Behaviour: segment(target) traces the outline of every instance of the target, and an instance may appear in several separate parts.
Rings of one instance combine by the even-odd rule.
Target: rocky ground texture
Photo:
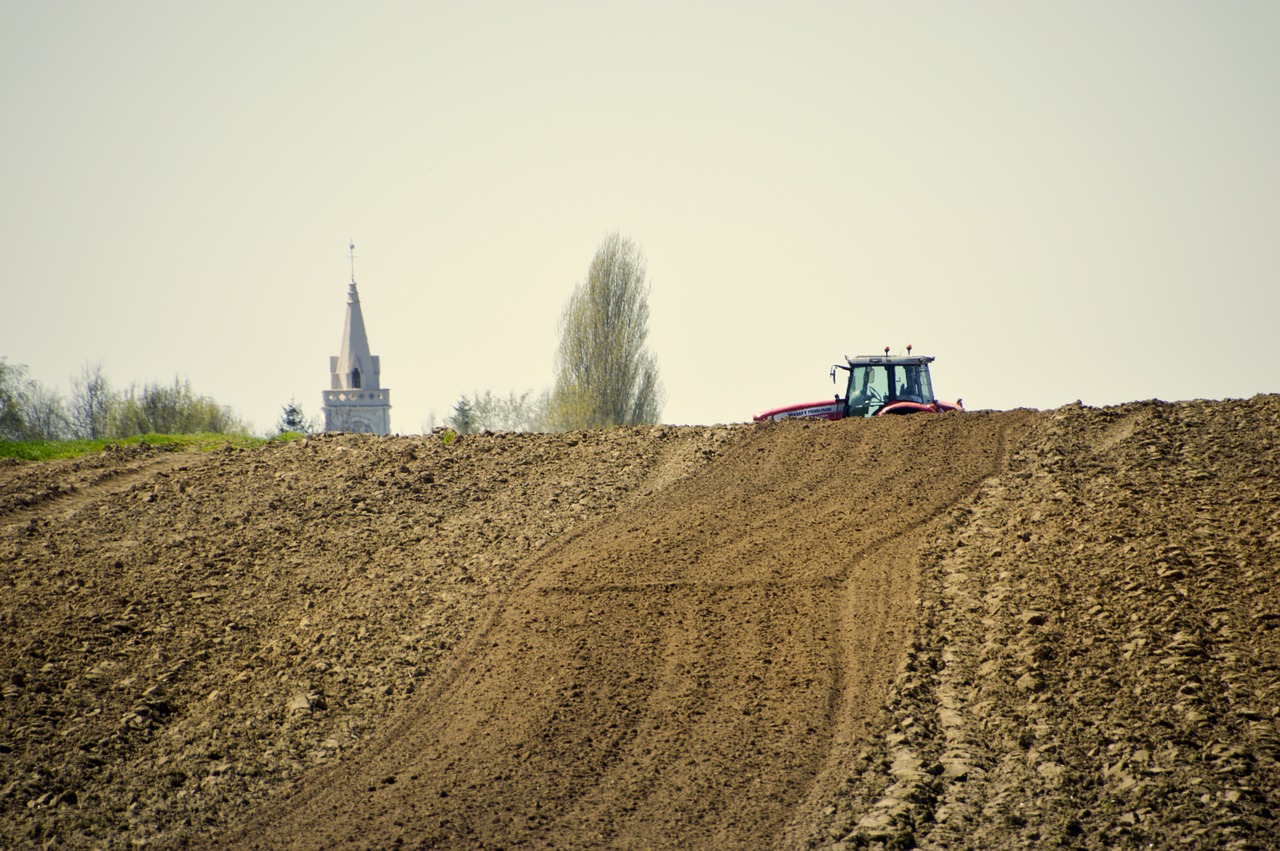
[[[0,847],[805,847],[942,848],[1277,847],[1280,786],[1280,396],[1243,401],[1167,403],[821,423],[619,429],[579,434],[386,437],[329,436],[206,454],[120,448],[80,460],[0,466]]]
[[[1101,410],[1073,407],[1042,413],[1002,474],[985,482],[975,498],[957,507],[923,553],[917,627],[874,739],[861,751],[848,798],[832,800],[816,840],[850,847],[997,848],[1041,847],[1280,848],[1280,396],[1243,401],[1132,404]]]

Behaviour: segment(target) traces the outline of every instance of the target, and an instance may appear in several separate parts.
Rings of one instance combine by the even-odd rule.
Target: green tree
[[[69,436],[69,425],[64,400],[58,391],[48,389],[38,381],[30,380],[24,384],[21,396],[26,438],[36,440],[60,440]]]
[[[550,397],[549,418],[552,425],[563,430],[656,423],[665,400],[655,359],[647,347],[649,311],[645,259],[634,243],[615,232],[606,236],[597,249],[585,280],[578,285],[566,304],[559,324],[560,342],[556,357],[556,381]]]
[[[286,405],[282,406],[282,415],[277,424],[277,434],[293,433],[308,434],[313,431],[312,425],[307,419],[301,406],[294,398]]]
[[[139,387],[132,385],[124,394],[114,397],[108,413],[106,436],[116,438],[145,434],[241,433],[245,431],[244,425],[227,406],[221,405],[209,397],[196,394],[192,389],[189,381],[176,377],[172,385],[149,384]]]
[[[491,391],[487,390],[470,397],[463,395],[455,407],[454,414],[446,422],[453,430],[463,434],[485,431],[529,432],[546,431],[547,410],[549,394],[546,390],[537,396],[530,390],[519,393],[511,391],[505,397],[496,395]]]
[[[455,406],[453,415],[445,420],[448,427],[460,434],[469,434],[475,430],[475,426],[471,403],[464,393]]]
[[[27,372],[25,365],[9,365],[4,357],[0,357],[0,439],[13,440],[59,440],[68,436],[69,427],[64,400],[59,392],[50,390],[38,381],[26,378]]]
[[[102,365],[100,361],[84,364],[78,377],[73,377],[68,415],[73,436],[94,439],[107,436],[110,412],[115,402],[115,396],[103,371]]]
[[[23,382],[27,369],[21,365],[10,365],[4,357],[0,357],[0,439],[13,440],[20,440],[25,437],[26,425],[23,407]]]

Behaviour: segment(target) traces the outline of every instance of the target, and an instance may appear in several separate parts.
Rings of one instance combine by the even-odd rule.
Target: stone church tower
[[[390,433],[390,391],[380,387],[380,360],[378,356],[371,355],[353,270],[350,286],[340,355],[330,357],[331,389],[323,392],[324,431],[329,432],[352,432],[385,435]]]

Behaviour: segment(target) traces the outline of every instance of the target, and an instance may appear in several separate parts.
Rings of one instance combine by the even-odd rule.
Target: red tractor
[[[834,400],[792,405],[766,411],[754,417],[755,421],[778,420],[790,418],[811,418],[837,420],[847,417],[862,417],[922,413],[939,413],[964,410],[961,399],[954,403],[936,400],[933,393],[928,364],[933,361],[933,357],[912,355],[908,344],[906,356],[890,356],[888,346],[883,356],[846,357],[846,365],[834,364],[830,373],[834,384],[837,370],[848,371],[848,379],[845,396],[835,396]]]

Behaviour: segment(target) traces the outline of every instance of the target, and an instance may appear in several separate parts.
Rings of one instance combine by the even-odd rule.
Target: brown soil
[[[82,460],[0,467],[0,845],[66,847],[645,847],[1275,847],[1280,775],[1280,396],[1248,400],[706,428],[656,427],[563,435],[378,438],[335,436],[209,455],[119,449]]]

